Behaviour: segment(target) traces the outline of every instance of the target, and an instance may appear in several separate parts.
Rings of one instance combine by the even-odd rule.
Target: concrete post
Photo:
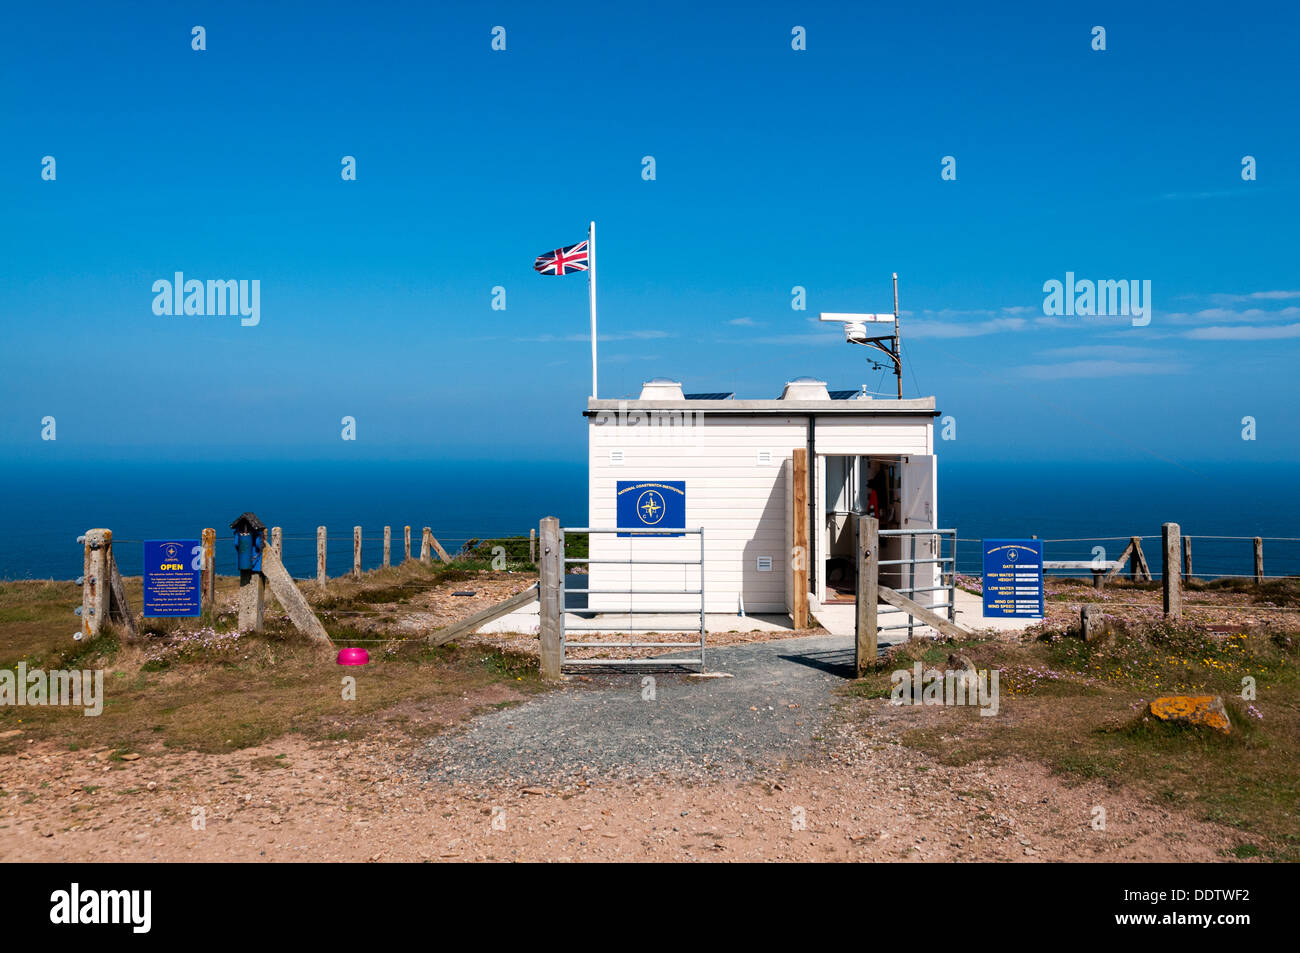
[[[410,561],[411,557],[411,525],[404,525],[404,561]]]
[[[431,545],[432,535],[430,527],[424,526],[422,532],[420,552],[420,562],[427,564],[431,562]]]
[[[264,610],[265,578],[261,573],[250,570],[240,570],[240,587],[238,595],[238,627],[241,632],[258,632],[263,628]]]
[[[1099,621],[1096,617],[1097,613],[1093,610],[1095,608],[1086,604],[1081,607],[1080,614],[1080,626],[1081,636],[1084,641],[1090,641],[1095,637],[1097,625]]]
[[[540,543],[541,551],[539,591],[540,607],[541,659],[541,674],[544,679],[559,679],[561,674],[562,654],[561,616],[564,602],[564,571],[563,554],[560,542],[559,522],[557,518],[547,517],[540,521]]]
[[[112,530],[98,528],[89,530],[84,534],[83,567],[82,633],[87,639],[96,636],[109,613],[111,584],[110,575],[112,565],[111,556]]]
[[[1255,537],[1253,541],[1254,551],[1254,568],[1255,584],[1262,585],[1264,581],[1262,537]]]
[[[1193,578],[1193,567],[1192,544],[1190,535],[1182,538],[1183,550],[1183,575],[1185,583]]]
[[[360,578],[362,570],[361,568],[362,562],[361,558],[362,546],[362,526],[354,526],[353,537],[353,567],[352,574],[354,578]]]
[[[1162,580],[1164,616],[1176,621],[1182,618],[1182,577],[1179,570],[1181,543],[1181,531],[1178,523],[1167,522],[1162,525],[1162,559],[1163,565]]]
[[[279,558],[283,561],[283,541],[282,528],[278,526],[271,528],[271,547]]]
[[[382,562],[383,568],[389,568],[391,564],[391,526],[385,525],[383,533],[383,549]]]
[[[325,585],[328,579],[327,572],[327,527],[318,525],[317,532],[317,580],[320,585]]]

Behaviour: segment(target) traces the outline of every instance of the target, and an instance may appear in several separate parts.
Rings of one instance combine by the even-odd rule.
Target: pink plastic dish
[[[362,648],[344,648],[339,651],[337,658],[338,665],[364,665],[368,663],[369,659],[368,652]]]

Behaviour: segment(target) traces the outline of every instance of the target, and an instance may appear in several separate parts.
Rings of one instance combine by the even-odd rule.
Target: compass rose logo
[[[637,511],[643,523],[650,525],[655,524],[662,520],[666,511],[666,504],[660,493],[654,490],[647,490],[640,495],[637,504]]]

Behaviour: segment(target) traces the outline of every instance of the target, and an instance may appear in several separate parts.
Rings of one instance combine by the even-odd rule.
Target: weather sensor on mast
[[[900,347],[897,273],[893,273],[894,310],[892,314],[884,313],[820,313],[820,321],[844,324],[845,342],[875,348],[889,357],[897,380],[897,396],[902,399],[902,368]]]

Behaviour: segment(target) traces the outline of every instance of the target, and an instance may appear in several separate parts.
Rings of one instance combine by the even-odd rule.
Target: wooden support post
[[[327,527],[318,525],[317,532],[317,583],[324,586],[328,580],[327,571]]]
[[[354,526],[353,537],[353,567],[352,574],[354,578],[359,578],[361,574],[362,530],[362,526]]]
[[[201,535],[201,603],[210,612],[215,609],[215,547],[216,533],[215,528],[204,528]]]
[[[123,580],[110,547],[107,560],[109,569],[109,617],[111,621],[123,627],[128,640],[138,640],[139,633]]]
[[[808,586],[809,534],[807,497],[808,481],[808,460],[806,448],[796,448],[793,452],[791,471],[792,517],[791,584],[792,588],[791,607],[792,626],[797,630],[807,629],[809,623]]]
[[[917,623],[929,626],[952,638],[968,638],[972,633],[966,629],[937,614],[932,610],[924,606],[888,587],[878,586],[878,595],[881,600],[907,612]]]
[[[855,677],[862,677],[870,667],[875,665],[878,657],[879,545],[879,521],[876,517],[860,516],[858,520],[857,587],[855,657]]]
[[[1193,567],[1192,544],[1190,535],[1182,537],[1183,561],[1183,578],[1185,582],[1190,581],[1193,577]]]
[[[1167,522],[1162,525],[1162,557],[1163,569],[1162,574],[1163,608],[1165,618],[1177,621],[1182,618],[1182,579],[1180,570],[1181,531],[1178,523]]]
[[[431,541],[432,537],[431,528],[427,526],[422,529],[420,553],[420,562],[427,564],[431,562]]]
[[[111,549],[112,535],[111,530],[100,528],[88,530],[84,536],[83,570],[82,635],[86,638],[92,638],[97,635],[109,612],[111,583]]]
[[[405,525],[404,530],[404,561],[410,561],[411,557],[411,525]]]
[[[391,526],[385,525],[383,533],[383,549],[382,564],[384,568],[389,568],[391,564]]]
[[[1133,536],[1131,540],[1132,551],[1133,555],[1131,567],[1131,580],[1136,581],[1152,582],[1153,577],[1142,549],[1140,537]]]
[[[536,556],[537,532],[535,528],[530,528],[529,545],[529,559],[531,563],[536,563]]]
[[[430,531],[429,539],[434,550],[438,555],[441,560],[445,563],[450,563],[451,559],[441,544],[437,539]]]
[[[1121,554],[1115,565],[1104,577],[1104,581],[1108,581],[1116,577],[1129,561],[1134,549],[1133,542],[1131,541]]]
[[[1262,585],[1264,581],[1263,552],[1262,541],[1262,537],[1255,537],[1253,541],[1254,551],[1254,573],[1256,585]]]
[[[523,591],[456,623],[435,631],[425,639],[428,645],[440,646],[459,637],[473,632],[486,623],[537,600],[539,592],[538,586],[534,585]]]
[[[240,570],[240,587],[238,595],[238,630],[244,633],[262,631],[264,616],[265,578],[262,573],[249,570]],[[263,552],[263,561],[267,558],[267,552]]]
[[[541,677],[552,680],[560,678],[562,661],[562,642],[561,629],[564,606],[564,567],[558,518],[548,517],[540,521],[540,534],[541,554],[539,590],[540,608],[540,634],[541,642],[540,659]]]
[[[323,648],[333,649],[333,645],[326,631],[284,567],[278,553],[272,550],[262,554],[263,574],[258,575],[271,589],[275,597],[296,629],[306,635]]]

